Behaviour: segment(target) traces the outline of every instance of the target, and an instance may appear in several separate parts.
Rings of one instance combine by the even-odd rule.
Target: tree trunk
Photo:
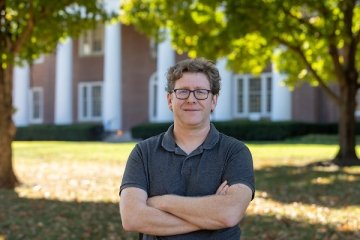
[[[14,137],[16,129],[12,119],[13,108],[12,103],[12,74],[13,70],[12,66],[8,66],[4,69],[0,67],[0,188],[14,189],[19,182],[17,178],[14,173],[12,163],[12,141]]]
[[[355,118],[356,102],[356,94],[357,92],[356,81],[347,81],[347,84],[340,86],[341,103],[339,107],[339,120],[338,124],[339,138],[339,150],[334,160],[334,163],[340,166],[349,166],[360,165],[360,161],[357,156],[355,148],[356,146],[356,122]],[[355,84],[348,84],[352,82]]]

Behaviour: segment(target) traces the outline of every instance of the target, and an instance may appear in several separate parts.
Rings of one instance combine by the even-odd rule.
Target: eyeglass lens
[[[175,89],[174,91],[177,98],[179,99],[183,99],[183,100],[188,98],[189,97],[191,92],[193,92],[196,99],[201,100],[207,99],[208,95],[210,91],[211,90],[201,89],[192,90],[184,89]]]

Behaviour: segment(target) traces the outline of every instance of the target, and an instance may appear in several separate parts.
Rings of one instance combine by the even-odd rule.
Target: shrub
[[[236,120],[231,121],[215,122],[213,123],[219,131],[225,134],[241,140],[282,140],[293,137],[301,136],[309,134],[337,134],[338,130],[337,127],[337,123],[309,123],[286,121],[282,122],[260,121]],[[146,123],[137,125],[131,129],[132,136],[135,138],[144,139],[158,134],[167,130],[171,123],[167,122],[168,123]],[[360,134],[360,123],[358,123],[357,129],[357,133]]]
[[[68,141],[97,141],[101,140],[104,134],[104,130],[102,124],[73,124],[69,125],[33,125],[25,127],[17,127],[17,131],[16,133],[15,140],[45,140]]]
[[[133,138],[138,139],[145,139],[159,134],[166,131],[168,128],[172,123],[170,122],[166,122],[168,123],[145,123],[134,126],[131,130],[131,134]]]

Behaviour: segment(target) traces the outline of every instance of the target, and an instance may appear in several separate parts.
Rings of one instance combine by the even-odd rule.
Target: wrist
[[[168,200],[167,197],[171,195],[161,195],[159,196],[155,196],[148,199],[147,202],[148,206],[164,211],[165,211],[166,207],[166,204]]]
[[[165,195],[161,196],[161,197],[157,203],[157,207],[161,210],[164,211],[168,211],[168,207],[167,206],[169,202],[170,200],[171,202],[171,195]]]

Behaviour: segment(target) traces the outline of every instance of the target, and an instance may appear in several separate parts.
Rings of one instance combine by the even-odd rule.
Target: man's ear
[[[167,93],[167,98],[168,106],[171,111],[173,111],[172,102],[172,94],[171,93]]]
[[[211,105],[211,111],[212,113],[215,109],[217,104],[218,96],[220,95],[216,94],[218,95],[214,95],[212,96]]]

